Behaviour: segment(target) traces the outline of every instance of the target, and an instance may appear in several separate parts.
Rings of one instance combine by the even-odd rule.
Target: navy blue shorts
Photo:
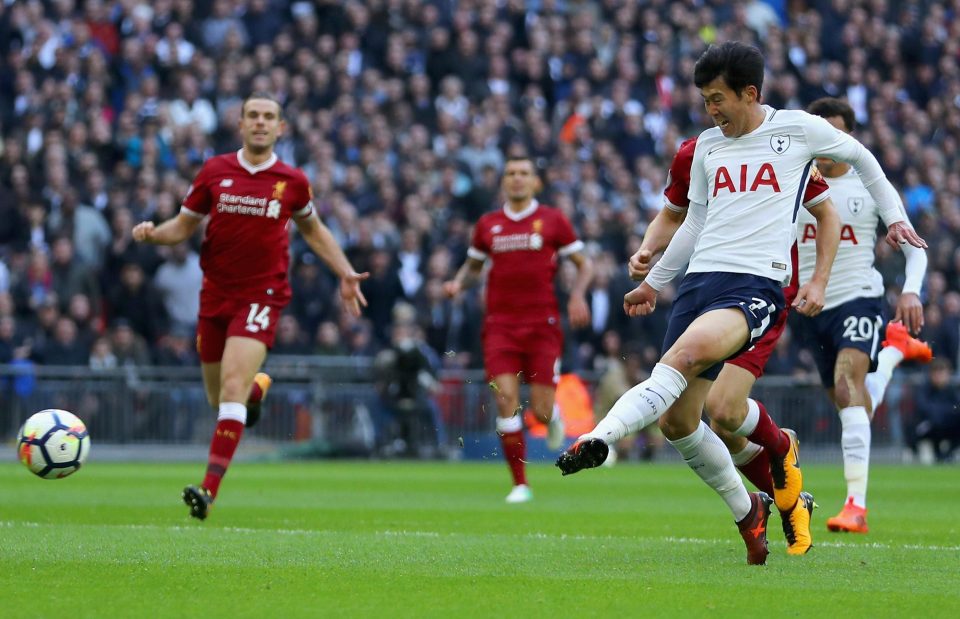
[[[813,318],[800,316],[801,340],[813,353],[823,385],[827,388],[834,387],[834,370],[838,354],[841,349],[850,348],[862,351],[871,359],[870,371],[875,370],[885,322],[881,297],[855,299],[823,312]]]
[[[785,305],[784,296],[780,284],[772,279],[749,274],[731,273],[700,273],[686,274],[680,285],[674,302],[660,356],[667,352],[697,317],[709,311],[727,308],[740,308],[745,315],[750,331],[750,340],[739,350],[734,352],[731,357],[749,349],[766,331],[774,326]],[[725,358],[720,360],[698,376],[714,381],[722,369]]]

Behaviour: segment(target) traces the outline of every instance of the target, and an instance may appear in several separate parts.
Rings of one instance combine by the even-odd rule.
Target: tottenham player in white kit
[[[557,460],[557,465],[565,475],[602,464],[611,443],[663,417],[660,427],[697,475],[720,494],[732,512],[747,547],[747,563],[764,564],[767,555],[766,522],[773,500],[761,493],[748,494],[723,443],[701,419],[705,397],[724,360],[751,346],[776,320],[785,303],[781,286],[791,271],[789,249],[794,239],[795,221],[814,157],[826,156],[853,164],[877,202],[898,213],[895,190],[885,178],[875,158],[858,142],[821,119],[801,111],[778,111],[759,104],[765,63],[758,49],[736,41],[709,47],[695,64],[694,80],[716,125],[700,135],[692,161],[688,217],[644,282],[624,297],[624,309],[630,316],[645,315],[654,310],[658,290],[690,261],[673,307],[661,358],[648,379],[625,393],[593,431],[583,436]],[[794,303],[799,312],[814,316],[822,307],[826,281],[812,281],[801,287]],[[890,233],[895,239],[924,244],[912,229],[891,215]],[[831,262],[837,245],[818,247],[818,261]],[[821,219],[838,226],[835,214]],[[822,203],[811,208],[820,213]]]
[[[867,533],[866,495],[871,437],[870,423],[875,409],[880,404],[895,367],[903,360],[929,361],[933,356],[929,346],[910,336],[922,328],[923,310],[919,295],[927,265],[926,252],[908,244],[902,246],[905,259],[905,279],[897,305],[894,321],[887,326],[882,351],[880,342],[883,325],[882,298],[885,292],[882,276],[874,267],[874,249],[878,222],[890,223],[890,213],[879,208],[854,170],[847,164],[821,158],[817,164],[828,185],[842,222],[839,250],[829,279],[823,313],[815,317],[802,319],[802,331],[814,352],[822,382],[838,410],[842,428],[841,439],[847,495],[841,512],[827,521],[828,530]],[[814,248],[818,227],[816,221],[801,212],[797,222],[800,283],[808,281],[812,275],[815,259]],[[854,111],[844,100],[824,98],[812,103],[807,109],[847,134],[854,130]],[[895,219],[908,221],[901,204],[901,212]]]

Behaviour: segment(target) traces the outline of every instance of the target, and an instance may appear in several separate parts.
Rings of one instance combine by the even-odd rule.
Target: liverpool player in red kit
[[[450,298],[478,282],[484,263],[491,262],[486,291],[486,314],[482,334],[485,370],[496,395],[498,414],[496,428],[502,442],[504,455],[512,474],[514,486],[506,500],[510,503],[523,503],[533,498],[525,476],[525,442],[519,404],[520,374],[530,386],[531,407],[535,416],[549,427],[548,447],[558,450],[564,439],[563,425],[554,403],[563,340],[557,301],[553,285],[558,256],[569,258],[577,267],[578,273],[567,307],[570,325],[575,328],[589,324],[590,315],[584,296],[592,275],[592,267],[570,222],[559,210],[538,203],[534,197],[541,186],[532,159],[521,157],[507,159],[501,187],[507,201],[502,208],[481,217],[475,227],[467,259],[454,278],[443,285]]]
[[[213,157],[204,164],[187,193],[178,216],[158,226],[146,221],[133,227],[134,240],[172,246],[189,238],[207,215],[209,219],[201,249],[201,264],[204,274],[196,339],[208,401],[218,410],[218,420],[211,443],[206,474],[200,486],[186,486],[182,496],[194,518],[205,519],[244,430],[258,420],[258,405],[269,386],[270,378],[258,372],[274,339],[277,322],[291,295],[288,279],[289,247],[288,222],[292,218],[309,246],[340,278],[340,297],[350,312],[359,316],[361,305],[366,305],[359,283],[369,275],[356,273],[333,237],[313,210],[309,183],[302,172],[279,161],[273,147],[285,128],[279,103],[269,94],[254,93],[243,102],[239,127],[243,144],[239,152]]]

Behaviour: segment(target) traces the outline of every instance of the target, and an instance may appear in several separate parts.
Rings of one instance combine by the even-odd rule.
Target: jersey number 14
[[[271,307],[267,305],[262,306],[256,303],[251,303],[249,312],[246,321],[246,330],[253,333],[268,329],[270,325],[270,311]]]

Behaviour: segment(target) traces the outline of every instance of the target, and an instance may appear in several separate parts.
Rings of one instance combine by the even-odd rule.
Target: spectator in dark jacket
[[[914,431],[913,449],[918,450],[925,443],[932,448],[933,455],[937,462],[946,462],[951,458],[953,453],[960,445],[960,391],[952,381],[950,364],[947,360],[937,358],[932,361],[928,370],[927,380],[916,393],[915,402],[918,416]]]

